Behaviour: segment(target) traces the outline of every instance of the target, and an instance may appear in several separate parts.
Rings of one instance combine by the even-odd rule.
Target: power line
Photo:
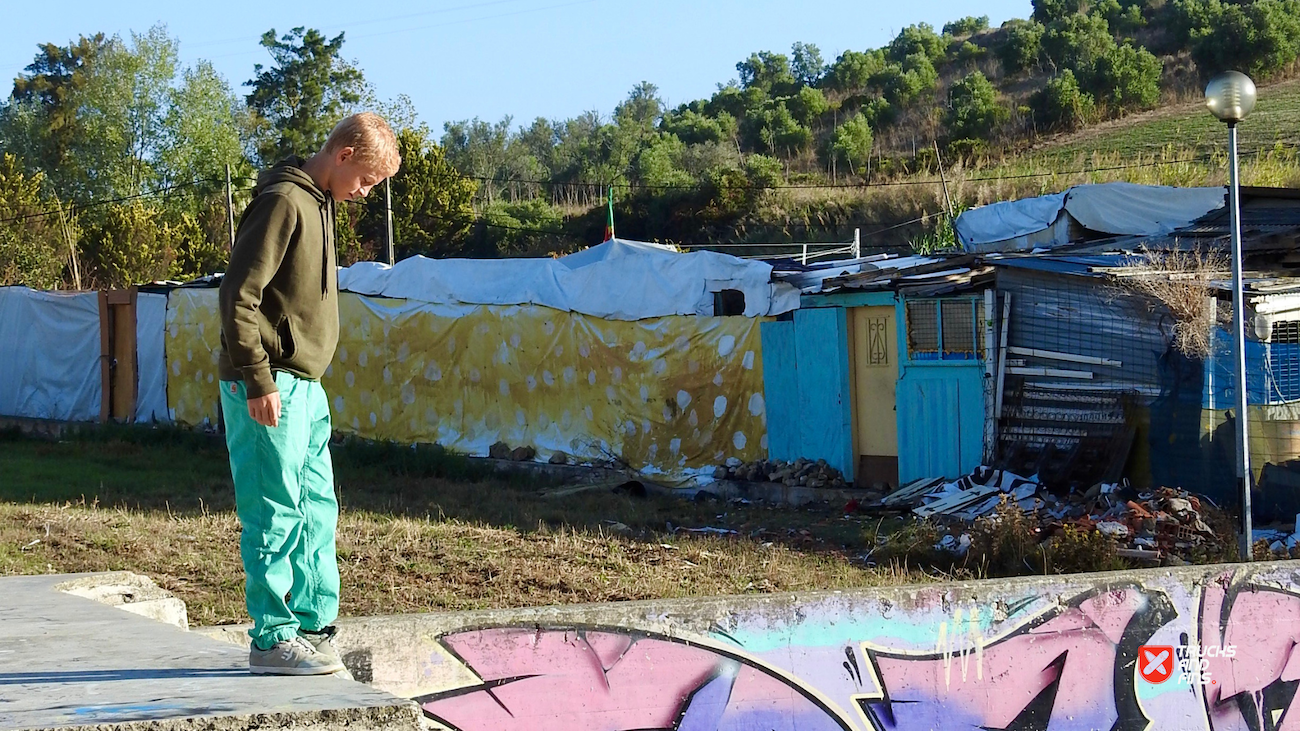
[[[25,220],[57,214],[63,212],[70,213],[77,210],[142,199],[161,198],[167,197],[187,188],[196,187],[204,183],[221,182],[214,178],[212,179],[202,179],[168,186],[136,194],[109,199],[96,200],[83,203],[69,203],[64,209],[52,209],[0,219],[0,223],[6,223]]]

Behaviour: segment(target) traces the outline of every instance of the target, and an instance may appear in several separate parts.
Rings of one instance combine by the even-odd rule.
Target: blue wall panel
[[[770,459],[791,461],[801,456],[799,394],[795,345],[795,323],[791,321],[764,322],[760,326],[761,337],[769,455]]]
[[[848,480],[853,480],[855,464],[852,429],[852,410],[848,347],[847,311],[842,308],[799,309],[794,313],[795,353],[797,364],[801,456],[813,459],[823,459],[843,473]]]

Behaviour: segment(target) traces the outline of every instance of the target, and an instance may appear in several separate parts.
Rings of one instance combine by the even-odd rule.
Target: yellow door
[[[896,383],[898,375],[898,360],[895,309],[892,305],[850,308],[851,358],[854,417],[854,441],[859,464],[857,483],[868,488],[874,484],[898,486],[898,438],[896,408]]]

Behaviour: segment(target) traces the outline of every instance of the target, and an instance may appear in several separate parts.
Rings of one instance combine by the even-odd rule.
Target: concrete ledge
[[[846,731],[1056,727],[1052,719],[1069,717],[1071,728],[1246,728],[1258,718],[1279,719],[1291,707],[1300,628],[1300,562],[1288,561],[889,587],[851,591],[725,597],[348,619],[340,620],[339,644],[355,674],[382,689],[416,699],[441,728],[475,731],[545,728],[790,728]],[[1172,650],[1164,660],[1200,653],[1207,663],[1191,685],[1171,679],[1167,688],[1140,675],[1156,658],[1142,656],[1147,646]],[[201,628],[198,632],[241,643],[240,628]]]
[[[129,572],[110,572],[91,575],[54,585],[53,589],[69,594],[86,598],[186,630],[189,629],[186,604],[170,592],[156,585],[150,577]]]
[[[0,577],[0,730],[58,729],[250,731],[254,729],[324,729],[330,731],[415,731],[422,728],[422,713],[408,700],[338,677],[278,677],[250,675],[245,650],[67,592],[62,589],[109,598],[149,591],[142,576],[124,574]]]

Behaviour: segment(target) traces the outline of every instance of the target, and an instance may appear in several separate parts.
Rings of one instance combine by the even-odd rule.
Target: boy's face
[[[356,160],[353,148],[345,147],[336,153],[334,159],[335,167],[330,177],[330,193],[337,200],[352,201],[364,198],[372,188],[384,180],[385,176]]]

